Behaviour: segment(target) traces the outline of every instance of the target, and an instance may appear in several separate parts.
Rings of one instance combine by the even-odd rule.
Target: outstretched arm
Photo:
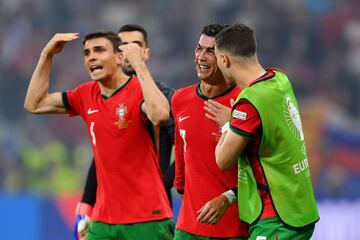
[[[146,114],[150,121],[155,125],[167,121],[169,118],[170,111],[170,107],[168,102],[165,96],[164,96],[156,85],[146,65],[145,61],[144,52],[145,50],[141,48],[135,43],[129,43],[131,44],[122,45],[120,48],[123,54],[124,59],[128,60],[135,71],[140,83],[142,90],[144,98],[144,104],[142,104],[142,109]]]
[[[24,108],[28,111],[32,113],[38,114],[49,113],[66,113],[66,109],[63,103],[62,98],[60,92],[50,93],[48,92],[50,75],[51,71],[52,61],[54,55],[62,51],[67,42],[69,42],[78,39],[79,35],[76,33],[58,33],[51,39],[43,50],[40,57],[31,79],[26,96],[24,104]]]

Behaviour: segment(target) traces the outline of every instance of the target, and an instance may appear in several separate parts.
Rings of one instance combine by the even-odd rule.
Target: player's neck
[[[126,75],[119,71],[118,73],[111,78],[103,81],[98,81],[100,89],[102,95],[106,96],[110,96],[117,90],[127,82],[129,78],[130,77]]]
[[[257,79],[264,75],[267,71],[257,62],[256,64],[242,65],[235,69],[240,69],[234,72],[234,79],[239,87],[243,89],[244,88],[249,87],[252,82]]]
[[[200,89],[203,95],[207,97],[208,98],[212,98],[220,95],[226,91],[230,86],[231,85],[226,84],[226,82],[224,81],[220,83],[215,85],[204,82],[206,81],[201,81],[200,84]]]

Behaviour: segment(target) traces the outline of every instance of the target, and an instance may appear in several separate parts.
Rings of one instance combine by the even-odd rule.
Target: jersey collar
[[[204,95],[201,90],[200,85],[200,83],[199,83],[196,88],[196,94],[201,98],[205,100],[214,99],[225,95],[232,91],[236,86],[235,84],[231,86],[223,92],[220,94],[210,98]]]
[[[265,69],[266,71],[267,72],[260,77],[256,79],[251,82],[250,81],[249,87],[250,87],[255,84],[262,81],[269,79],[275,76],[275,74],[272,69]]]
[[[122,85],[112,94],[108,97],[104,95],[101,96],[105,99],[108,99],[113,96],[120,91],[126,86],[127,86],[131,79],[132,79],[137,75],[131,75],[127,81]]]

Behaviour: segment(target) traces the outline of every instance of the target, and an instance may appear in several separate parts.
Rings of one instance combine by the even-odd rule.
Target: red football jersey
[[[89,137],[94,153],[98,185],[95,205],[92,214],[92,218],[99,221],[112,224],[122,224],[144,222],[168,218],[172,218],[172,214],[161,178],[161,174],[152,138],[147,128],[147,118],[141,111],[140,106],[143,101],[143,96],[138,78],[134,77],[108,98],[102,96],[97,82],[89,82],[81,85],[72,91],[67,92],[64,102],[69,108],[69,115],[80,115],[86,123]]]
[[[201,92],[198,85],[193,85],[176,91],[172,99],[172,110],[176,127],[175,136],[175,153],[176,175],[174,183],[175,188],[179,191],[184,191],[184,199],[181,207],[177,224],[177,228],[190,233],[201,236],[225,238],[235,237],[248,236],[247,225],[239,221],[237,204],[233,204],[227,211],[223,218],[215,225],[200,223],[196,221],[198,215],[197,211],[207,202],[224,192],[237,186],[237,167],[224,171],[220,170],[216,164],[215,155],[215,150],[221,130],[219,126],[205,116],[204,103],[207,99]],[[230,99],[236,99],[241,90],[237,87],[233,87],[221,95],[211,99],[229,107],[230,107]]]

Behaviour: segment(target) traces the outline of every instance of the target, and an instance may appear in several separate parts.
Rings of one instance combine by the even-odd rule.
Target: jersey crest
[[[131,121],[126,119],[127,113],[127,107],[124,103],[120,103],[117,108],[116,111],[116,115],[118,116],[118,120],[114,123],[120,128],[118,129],[123,129],[128,127],[128,126],[131,122]]]

